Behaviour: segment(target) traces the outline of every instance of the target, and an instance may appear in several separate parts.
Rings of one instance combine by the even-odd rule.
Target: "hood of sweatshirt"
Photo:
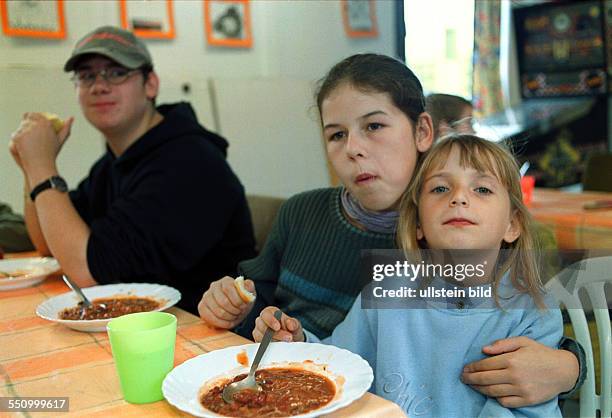
[[[212,143],[215,147],[219,149],[223,156],[227,156],[228,143],[224,138],[213,132],[209,131],[199,124],[197,117],[191,105],[185,101],[173,104],[158,105],[157,110],[163,115],[164,119],[157,125],[152,128],[130,146],[114,163],[121,164],[136,160],[149,153],[154,149],[163,145],[170,141],[189,136],[199,136]]]

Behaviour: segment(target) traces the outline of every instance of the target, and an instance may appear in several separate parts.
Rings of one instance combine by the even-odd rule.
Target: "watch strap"
[[[61,192],[67,192],[68,190],[66,181],[60,176],[55,175],[51,177],[34,187],[30,193],[30,198],[33,202],[37,196],[42,192],[48,189],[55,189]]]

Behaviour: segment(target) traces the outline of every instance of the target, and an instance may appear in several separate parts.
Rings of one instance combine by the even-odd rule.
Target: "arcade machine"
[[[607,57],[608,87],[608,150],[612,153],[612,0],[606,0],[604,4],[605,18],[606,41]]]
[[[608,81],[612,56],[609,52],[612,34],[612,0],[580,0],[531,3],[526,6],[521,2],[504,2],[510,14],[504,28],[507,38],[501,41],[500,74],[507,106],[505,110],[480,122],[486,128],[490,128],[511,142],[520,162],[527,160],[531,163],[530,174],[535,175],[537,186],[560,187],[580,182],[584,163],[590,153],[608,150],[609,93],[612,86]]]

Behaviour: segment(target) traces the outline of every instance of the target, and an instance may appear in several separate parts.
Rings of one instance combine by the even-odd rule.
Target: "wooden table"
[[[612,193],[587,192],[575,193],[564,192],[548,189],[541,189],[535,188],[533,195],[533,200],[529,206],[529,210],[536,220],[553,228],[560,249],[612,249],[612,209],[603,209],[589,210],[582,208],[585,203],[600,200],[612,200]]]
[[[0,412],[0,417],[18,416],[53,417],[61,416],[94,417],[168,417],[189,416],[164,401],[141,405],[129,404],[122,399],[108,338],[106,333],[90,333],[78,332],[36,316],[35,308],[45,300],[68,290],[59,277],[54,276],[33,287],[9,291],[0,291],[0,397],[7,397],[69,397],[70,413],[12,413]],[[177,308],[173,308],[168,311],[177,316],[178,321],[175,366],[190,358],[209,351],[252,342],[235,334],[205,326],[197,317]],[[333,417],[404,417],[398,405],[368,393],[351,405],[328,416]]]

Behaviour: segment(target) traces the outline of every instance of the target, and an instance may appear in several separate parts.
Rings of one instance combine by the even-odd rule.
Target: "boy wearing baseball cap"
[[[113,60],[125,68],[132,69],[140,68],[146,66],[153,67],[152,59],[145,44],[132,33],[116,27],[110,26],[103,26],[86,35],[76,44],[71,56],[65,64],[64,69],[67,72],[75,70],[75,65],[83,56],[99,54]]]
[[[84,36],[76,45],[63,70],[72,71],[79,104],[85,117],[106,139],[107,150],[76,189],[69,192],[55,161],[69,135],[74,118],[69,118],[56,132],[48,119],[41,113],[27,113],[11,140],[11,153],[24,174],[26,194],[25,216],[31,238],[40,254],[53,254],[59,261],[65,273],[83,286],[116,282],[156,282],[176,287],[182,294],[181,307],[197,314],[198,298],[211,281],[233,273],[239,261],[254,256],[254,240],[250,216],[242,185],[226,161],[227,140],[199,125],[192,107],[186,102],[155,107],[155,99],[159,90],[159,80],[147,47],[129,31],[105,25]]]

